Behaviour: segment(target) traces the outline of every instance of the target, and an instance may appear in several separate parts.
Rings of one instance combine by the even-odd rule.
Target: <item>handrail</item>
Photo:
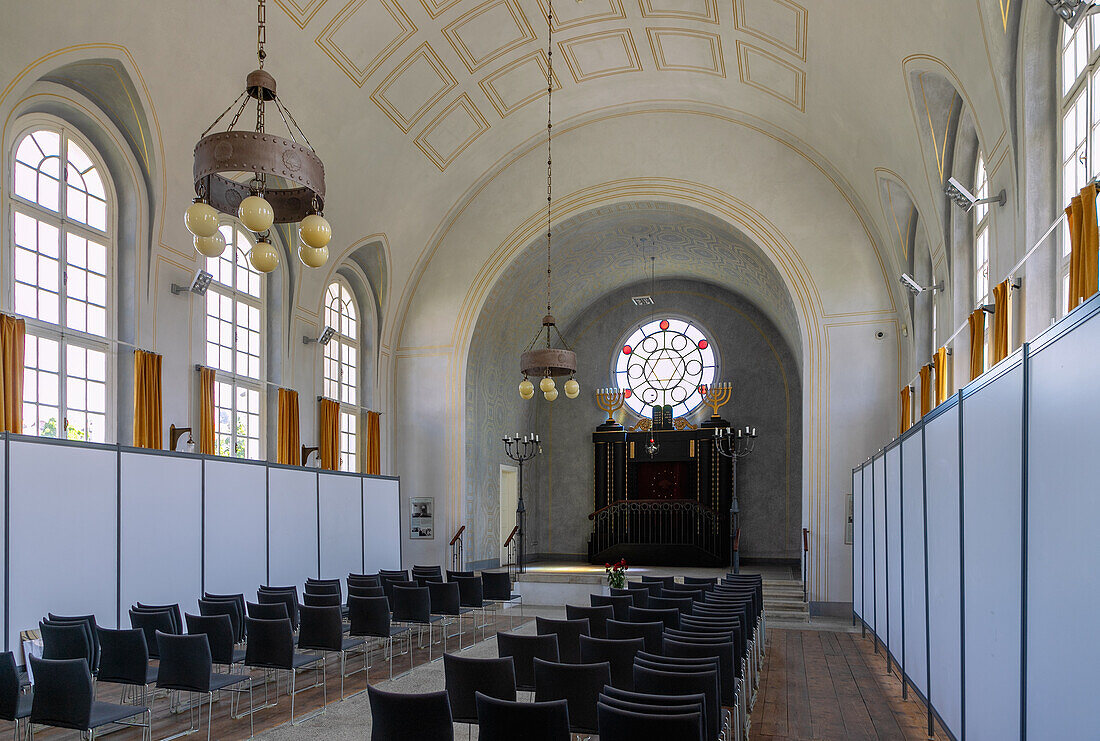
[[[692,500],[668,499],[631,499],[629,500],[618,500],[589,514],[588,519],[592,520],[598,515],[613,507],[630,504],[671,504],[676,503],[686,505],[693,505],[700,509],[706,510],[716,514],[718,513],[708,506]]]
[[[802,532],[803,538],[803,548],[804,552],[809,552],[809,547],[808,541],[809,529],[807,528],[803,528]]]
[[[504,542],[503,547],[509,547],[519,530],[519,526],[515,525],[508,536]]]
[[[460,540],[463,533],[465,529],[465,525],[462,525],[455,534],[453,538],[449,541],[449,546],[455,546],[456,541]]]

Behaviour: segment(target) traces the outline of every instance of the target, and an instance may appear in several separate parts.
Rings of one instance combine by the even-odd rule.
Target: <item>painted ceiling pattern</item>
[[[426,158],[442,172],[493,125],[547,94],[546,0],[274,0],[300,30],[316,44],[352,84],[368,92],[369,98]],[[805,113],[808,12],[793,0],[734,0],[730,6],[711,0],[555,0],[554,9],[554,89],[584,85],[619,76],[629,85],[630,74],[646,71],[671,74],[679,85],[686,74],[733,87],[748,86]]]

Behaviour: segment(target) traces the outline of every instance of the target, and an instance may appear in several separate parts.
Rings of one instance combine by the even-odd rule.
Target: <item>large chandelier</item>
[[[547,117],[547,200],[546,211],[547,283],[547,307],[541,326],[522,354],[520,360],[520,369],[524,377],[519,386],[520,397],[530,400],[534,395],[534,385],[530,377],[541,377],[539,387],[547,401],[553,401],[559,396],[554,378],[569,375],[569,380],[563,385],[567,398],[577,398],[581,389],[575,378],[577,367],[575,354],[565,341],[557,327],[552,313],[551,290],[552,267],[551,254],[552,158],[551,154],[553,73],[552,28],[553,21],[552,2],[548,0],[547,90],[548,94]],[[554,347],[555,340],[561,347]]]
[[[194,236],[195,249],[207,258],[222,255],[226,245],[219,229],[218,212],[237,216],[243,225],[257,236],[257,243],[249,253],[249,260],[256,270],[266,274],[278,267],[280,257],[270,241],[270,228],[275,223],[299,223],[299,258],[307,267],[318,268],[327,262],[331,228],[323,213],[325,191],[324,166],[289,110],[277,95],[275,78],[264,69],[266,31],[265,0],[258,0],[257,52],[259,68],[247,74],[245,90],[203,133],[194,149],[194,177],[196,198],[185,214],[185,225]],[[291,136],[287,139],[265,132],[265,106],[272,103]],[[255,129],[250,131],[234,129],[249,103],[254,100],[256,107]],[[235,113],[224,131],[210,133],[213,128],[235,108]],[[230,179],[226,174],[251,174],[250,180]],[[290,182],[289,188],[269,183],[269,178]]]

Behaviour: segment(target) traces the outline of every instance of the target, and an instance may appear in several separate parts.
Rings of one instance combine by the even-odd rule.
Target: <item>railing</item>
[[[714,511],[696,502],[657,500],[633,500],[616,502],[589,515],[589,519],[594,521],[592,540],[592,553],[596,554],[617,545],[657,545],[694,546],[715,557],[720,556],[722,544],[719,518]]]
[[[518,525],[511,530],[503,545],[507,553],[506,560],[506,564],[510,578],[514,581],[517,573],[517,560],[516,558],[518,541],[516,537],[519,531]]]
[[[809,528],[803,528],[802,533],[803,538],[802,569],[803,593],[804,602],[808,602],[807,583],[810,565],[809,532]]]
[[[462,538],[465,528],[464,524],[456,531],[449,544],[451,551],[451,570],[455,571],[459,571],[463,570],[464,563],[463,548],[463,542]]]

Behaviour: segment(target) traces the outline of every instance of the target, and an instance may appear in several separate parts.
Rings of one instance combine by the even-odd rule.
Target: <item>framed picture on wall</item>
[[[410,539],[434,539],[434,497],[413,497],[411,501],[410,524]]]
[[[846,497],[845,535],[845,544],[852,545],[854,538],[854,512],[853,508],[854,502],[854,498],[852,494],[848,494]]]

